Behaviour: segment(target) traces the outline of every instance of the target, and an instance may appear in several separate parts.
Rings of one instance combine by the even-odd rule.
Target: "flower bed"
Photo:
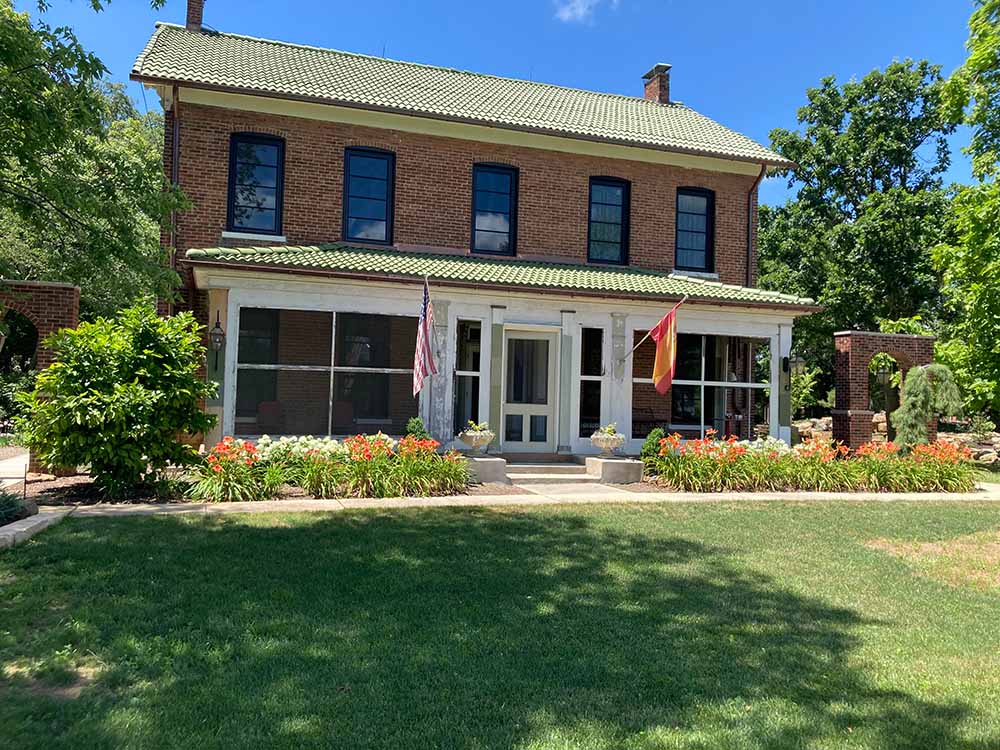
[[[741,442],[733,437],[720,441],[710,429],[705,438],[685,442],[677,433],[661,439],[659,455],[647,462],[647,470],[659,485],[677,490],[703,492],[732,491],[815,491],[966,492],[975,489],[974,469],[967,451],[944,441],[916,446],[906,455],[893,443],[867,443],[853,453],[845,446],[827,441],[808,440],[792,448],[783,442],[772,438]]]
[[[462,492],[468,483],[469,473],[466,459],[456,452],[438,453],[439,443],[433,439],[408,436],[398,441],[379,433],[373,436],[357,435],[341,442],[328,438],[307,437],[271,439],[265,435],[255,445],[228,436],[210,451],[191,488],[190,496],[194,499],[216,502],[273,499],[285,484],[301,488],[309,494],[319,498],[348,497],[370,498],[454,494]]]

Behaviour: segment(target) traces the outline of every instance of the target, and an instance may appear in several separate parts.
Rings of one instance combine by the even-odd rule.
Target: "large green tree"
[[[941,177],[951,163],[946,137],[956,127],[946,116],[940,68],[925,61],[905,60],[839,85],[832,76],[807,91],[807,102],[798,112],[799,130],[772,130],[772,148],[799,165],[785,174],[796,195],[783,206],[761,208],[760,257],[761,285],[816,298],[825,310],[797,324],[796,350],[823,369],[825,386],[832,380],[832,333],[839,329],[878,329],[879,321],[920,316],[934,320],[940,307],[939,275],[932,262],[930,249],[949,236],[948,201]]]
[[[85,313],[106,313],[131,302],[137,295],[168,292],[177,279],[163,264],[159,244],[160,227],[175,209],[185,206],[182,194],[164,184],[162,169],[162,120],[156,115],[140,116],[120,86],[105,83],[106,69],[97,57],[83,49],[69,28],[55,28],[13,10],[10,0],[0,0],[0,275],[69,281],[82,286]]]
[[[968,152],[972,158],[973,175],[979,183],[960,189],[952,207],[958,235],[955,241],[943,244],[935,250],[935,259],[944,276],[944,287],[953,320],[943,328],[944,338],[938,354],[953,370],[962,389],[967,409],[976,410],[987,409],[1000,416],[1000,185],[997,180],[1000,175],[1000,0],[978,0],[969,22],[968,58],[949,80],[945,95],[953,120],[971,126],[972,136]]]

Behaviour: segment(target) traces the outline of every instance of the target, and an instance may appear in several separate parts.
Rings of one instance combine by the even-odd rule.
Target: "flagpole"
[[[650,329],[640,341],[634,346],[630,352],[622,357],[619,361],[623,362],[637,350],[651,335],[653,329]],[[684,296],[670,311],[671,313],[688,300],[689,295],[684,295]],[[669,311],[667,315],[670,315]]]

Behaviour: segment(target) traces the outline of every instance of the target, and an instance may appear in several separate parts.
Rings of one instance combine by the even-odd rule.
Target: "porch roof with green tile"
[[[817,309],[813,300],[777,292],[726,284],[710,280],[633,268],[547,262],[521,259],[503,259],[361,247],[340,243],[311,245],[286,245],[251,247],[218,247],[187,250],[186,259],[192,264],[230,267],[247,270],[280,271],[340,277],[393,280],[419,280],[425,277],[439,283],[456,286],[543,290],[549,292],[614,298],[679,300],[686,296],[692,301],[730,305],[778,308],[804,314]]]

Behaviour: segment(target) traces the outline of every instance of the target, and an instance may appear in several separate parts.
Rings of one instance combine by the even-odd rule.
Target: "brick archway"
[[[0,304],[6,309],[11,309],[20,313],[30,320],[37,330],[39,343],[36,354],[36,369],[41,370],[52,364],[52,353],[42,342],[50,334],[62,328],[74,327],[78,324],[80,289],[74,285],[56,282],[18,281],[2,280],[0,284]]]
[[[902,378],[913,367],[932,363],[935,337],[905,334],[892,334],[858,331],[842,331],[834,334],[835,350],[834,368],[836,395],[836,407],[833,411],[833,437],[854,449],[871,440],[873,412],[870,407],[869,392],[869,363],[876,354],[883,353],[896,359]],[[936,425],[929,427],[931,441],[936,439]]]

